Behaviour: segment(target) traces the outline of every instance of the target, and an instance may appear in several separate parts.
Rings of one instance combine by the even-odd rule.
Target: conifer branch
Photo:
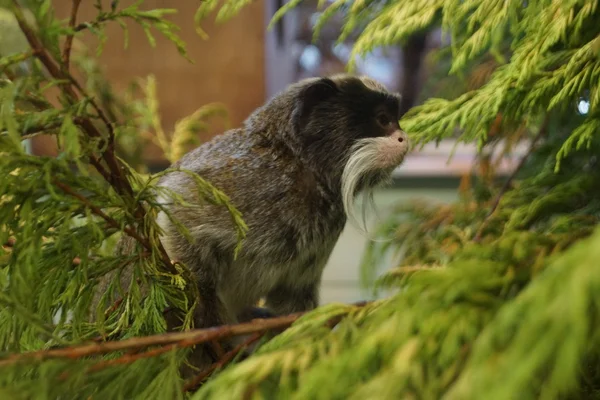
[[[15,16],[20,28],[37,57],[47,70],[50,75],[55,79],[63,81],[67,81],[70,83],[62,83],[59,85],[61,89],[73,104],[78,101],[78,96],[71,85],[81,88],[70,74],[63,72],[48,53],[39,39],[26,21],[21,7],[16,0],[13,0],[13,8]],[[132,190],[124,188],[121,182],[115,182],[111,174],[101,168],[100,172],[105,179],[115,186],[119,193],[128,194],[132,193]],[[89,119],[83,119],[81,123],[86,133],[92,137],[102,138],[102,135]],[[110,172],[116,176],[121,177],[120,168],[117,167],[113,156],[108,158],[103,151],[103,157],[111,170]],[[91,105],[95,104],[92,100]],[[99,114],[102,118],[103,114]],[[98,110],[100,108],[94,107]]]
[[[32,29],[27,23],[24,16],[23,11],[17,0],[13,0],[13,11],[20,28],[36,56],[46,68],[51,76],[56,79],[63,80],[67,78],[61,71],[60,67],[56,64]],[[70,85],[64,84],[59,85],[71,99],[76,99],[77,95],[73,90]]]
[[[120,121],[158,117],[158,108],[113,97],[104,82],[83,89],[64,60],[67,37],[85,28],[105,39],[104,23],[114,21],[127,30],[124,18],[139,22],[153,44],[151,28],[167,35],[183,50],[174,25],[162,17],[176,10],[139,10],[143,0],[119,11],[116,0],[107,12],[94,0],[99,11],[95,20],[84,22],[77,13],[63,28],[42,2],[33,8],[44,23],[32,31],[56,69],[31,45],[31,51],[0,59],[3,74],[0,142],[15,142],[14,151],[1,160],[0,226],[8,245],[0,258],[0,344],[0,392],[3,398],[195,398],[389,398],[587,398],[598,392],[598,324],[600,235],[598,228],[600,185],[598,119],[600,69],[597,2],[533,2],[523,9],[521,2],[429,0],[354,3],[350,8],[337,1],[326,5],[316,29],[324,28],[323,21],[341,12],[344,22],[340,40],[359,34],[352,53],[361,56],[380,46],[398,46],[404,39],[436,25],[449,34],[450,43],[428,61],[442,78],[419,94],[426,101],[408,112],[403,124],[418,144],[459,137],[460,142],[484,144],[492,155],[501,141],[507,143],[499,162],[523,136],[522,121],[532,121],[552,111],[552,134],[530,133],[537,146],[530,149],[509,178],[495,188],[487,178],[460,192],[459,200],[449,204],[422,201],[401,205],[379,226],[363,260],[365,275],[372,275],[393,256],[401,258],[397,268],[387,272],[373,289],[393,289],[388,299],[352,312],[340,304],[323,305],[245,359],[244,344],[275,335],[290,325],[269,329],[245,328],[253,333],[239,333],[239,325],[184,332],[184,336],[144,336],[164,329],[164,308],[189,305],[180,291],[161,278],[146,297],[142,285],[144,267],[161,268],[160,245],[144,202],[156,183],[148,182],[139,194],[127,164],[115,156],[110,140],[137,139],[135,125],[117,126]],[[95,167],[102,177],[57,179],[123,226],[130,227],[153,246],[151,253],[143,246],[126,260],[109,255],[115,244],[105,236],[115,229],[85,204],[54,187],[51,172],[70,170],[71,161]],[[128,289],[104,314],[123,313],[89,325],[86,307],[92,281],[131,262],[137,267]],[[69,125],[55,130],[58,139],[69,146],[61,159],[40,159],[20,151],[18,132],[54,123],[69,114]],[[215,346],[221,338],[239,334],[249,341],[231,350],[216,350],[215,364],[182,382],[180,372],[186,347],[192,342]],[[204,0],[194,21],[216,11],[219,21],[232,16],[249,2],[242,0]],[[69,259],[91,248],[99,250],[93,263],[71,268]],[[105,181],[112,185],[110,196],[95,198],[84,193]],[[62,110],[44,100],[46,87],[59,88]],[[35,68],[25,77],[12,72],[14,65],[33,58]],[[482,177],[498,165],[491,158],[480,165]],[[498,66],[485,71],[478,64],[492,56]],[[301,3],[294,0],[277,13],[276,19]],[[214,189],[215,204],[231,204]],[[85,63],[91,82],[98,72]],[[485,244],[473,245],[474,231],[477,235]],[[40,236],[45,244],[23,239]],[[52,229],[51,242],[45,243],[47,229]],[[130,339],[118,340],[125,329]],[[119,290],[117,278],[108,286]],[[56,343],[62,347],[40,351]],[[59,310],[61,323],[53,325]],[[186,312],[186,325],[194,317]]]
[[[92,22],[87,22],[81,23],[75,26],[74,26],[73,30],[76,32],[80,32],[84,30],[89,28],[91,26],[96,26],[102,23],[107,22],[111,20],[111,16],[110,14],[106,14],[99,17],[94,21]]]
[[[73,33],[69,33],[66,37],[65,45],[63,53],[63,62],[66,70],[68,71],[69,67],[72,44],[74,37],[74,31]],[[70,18],[69,22],[69,26],[72,30],[74,28],[76,21],[76,17],[79,7],[81,3],[81,0],[72,0],[72,5]]]
[[[198,329],[182,332],[172,332],[108,342],[95,342],[87,344],[46,350],[14,354],[0,361],[0,368],[20,362],[35,361],[42,361],[52,359],[79,359],[85,357],[126,350],[137,350],[153,346],[175,346],[179,348],[189,347],[199,344],[231,337],[259,333],[265,333],[272,330],[287,328],[308,312],[299,312],[284,316],[265,319],[257,319],[244,323],[220,326],[204,329]],[[354,307],[359,308],[366,306],[369,302],[354,303]],[[224,357],[229,357],[229,353],[225,353]]]
[[[135,353],[127,353],[120,357],[111,360],[107,360],[99,362],[95,364],[88,369],[89,372],[96,372],[105,368],[117,365],[129,364],[141,359],[154,357],[168,352],[173,350],[181,346],[177,343],[173,344],[167,345],[166,346],[158,347],[146,351]]]
[[[497,209],[502,198],[509,189],[513,181],[524,165],[531,154],[533,153],[538,142],[547,132],[549,120],[549,116],[546,116],[543,121],[538,132],[532,141],[526,153],[522,157],[519,162],[505,182],[496,197],[489,212],[480,226],[473,240],[476,242],[480,242],[482,238],[483,232],[489,223],[493,215]]]
[[[115,220],[111,217],[105,213],[98,207],[93,204],[84,196],[76,192],[71,188],[67,185],[61,182],[55,180],[54,184],[66,193],[73,197],[77,199],[87,207],[95,214],[103,219],[111,226],[116,229],[120,230],[121,228],[120,224]],[[124,227],[123,231],[136,240],[146,248],[151,251],[152,247],[146,238],[144,238],[135,231],[129,227]]]
[[[62,126],[63,122],[62,120],[57,120],[44,124],[30,125],[23,128],[20,133],[22,139],[26,139],[31,138],[40,134],[49,134],[58,129]],[[74,117],[72,122],[76,125],[81,127],[82,123],[82,117]],[[7,134],[3,130],[0,134]]]
[[[46,68],[51,76],[55,79],[67,82],[58,85],[72,103],[76,103],[79,99],[73,88],[74,86],[85,98],[89,99],[90,103],[106,126],[109,133],[109,139],[107,148],[102,153],[102,157],[107,164],[110,170],[110,174],[106,172],[102,167],[100,172],[106,180],[114,186],[118,193],[132,196],[133,191],[123,174],[123,170],[120,166],[114,155],[114,131],[112,125],[98,105],[95,102],[85,91],[75,78],[64,69],[57,65],[26,21],[21,7],[16,0],[13,0],[13,5],[14,13],[20,28],[37,57]],[[87,134],[92,137],[97,138],[102,138],[102,134],[88,118],[82,118],[81,124]]]
[[[65,80],[69,82],[59,85],[72,103],[78,102],[78,97],[72,87],[76,87],[82,95],[89,100],[108,130],[108,145],[102,152],[102,158],[108,166],[108,171],[100,165],[100,161],[91,155],[91,163],[98,171],[114,188],[118,193],[133,198],[133,189],[125,176],[125,170],[115,156],[114,131],[111,123],[101,109],[76,80],[65,68],[61,69],[47,52],[39,39],[26,21],[21,7],[16,0],[13,0],[14,13],[20,28],[38,58],[47,69],[52,77],[59,80]],[[96,138],[103,138],[100,132],[89,118],[81,118],[81,124],[85,132],[90,136]],[[158,249],[163,265],[169,273],[178,275],[178,272],[172,264],[163,246],[159,240]],[[134,206],[134,216],[143,224],[146,213],[141,204],[139,203]],[[152,247],[147,239],[135,234],[137,240],[152,252]],[[133,231],[126,232],[131,236]]]
[[[15,76],[10,72],[9,68],[14,65],[28,60],[33,57],[35,57],[36,53],[34,50],[30,50],[8,57],[0,57],[0,75],[6,75],[10,80],[14,80]]]

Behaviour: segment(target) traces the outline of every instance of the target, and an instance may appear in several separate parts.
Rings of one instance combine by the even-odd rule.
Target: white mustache
[[[405,133],[401,131],[396,131],[391,136],[359,139],[351,149],[351,154],[344,168],[341,181],[342,202],[349,222],[363,232],[367,232],[366,219],[366,212],[369,204],[373,205],[373,190],[390,179],[391,173],[403,160],[409,148],[408,139]],[[359,223],[355,205],[357,195],[360,190],[364,193],[364,200],[361,208],[362,224]]]

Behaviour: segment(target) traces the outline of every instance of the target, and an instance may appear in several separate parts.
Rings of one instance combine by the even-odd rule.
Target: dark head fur
[[[308,78],[290,86],[253,113],[245,122],[246,130],[263,135],[265,139],[283,146],[325,180],[330,189],[336,191],[341,190],[340,182],[344,168],[350,157],[353,146],[361,139],[387,136],[399,128],[398,124],[400,95],[386,91],[384,86],[369,78],[343,74],[324,78]]]

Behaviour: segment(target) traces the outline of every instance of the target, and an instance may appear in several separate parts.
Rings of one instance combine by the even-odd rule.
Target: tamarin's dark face
[[[359,190],[370,189],[390,177],[392,171],[401,164],[409,149],[409,139],[399,126],[399,95],[389,92],[379,83],[369,78],[340,75],[328,78],[317,78],[306,80],[302,83],[299,104],[293,115],[297,134],[303,147],[304,154],[315,163],[323,165],[324,174],[340,175],[340,188],[347,214],[351,215],[354,198]]]

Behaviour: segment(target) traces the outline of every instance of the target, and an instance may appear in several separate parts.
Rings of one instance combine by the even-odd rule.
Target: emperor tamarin
[[[180,233],[163,212],[157,220],[164,231],[162,242],[170,258],[182,262],[194,272],[203,305],[196,314],[195,327],[206,327],[235,322],[242,311],[264,297],[268,309],[277,315],[308,310],[318,305],[318,295],[322,272],[348,217],[352,217],[355,197],[359,192],[371,189],[389,179],[393,170],[401,164],[409,148],[408,138],[398,125],[399,97],[372,79],[343,74],[329,77],[305,79],[288,87],[250,115],[240,128],[228,131],[191,151],[172,166],[195,172],[227,194],[249,228],[238,257],[234,258],[237,237],[233,222],[225,207],[203,203],[190,176],[177,170],[162,177],[158,184],[176,192],[195,207],[167,205],[172,216],[185,225],[191,235],[191,241]]]

